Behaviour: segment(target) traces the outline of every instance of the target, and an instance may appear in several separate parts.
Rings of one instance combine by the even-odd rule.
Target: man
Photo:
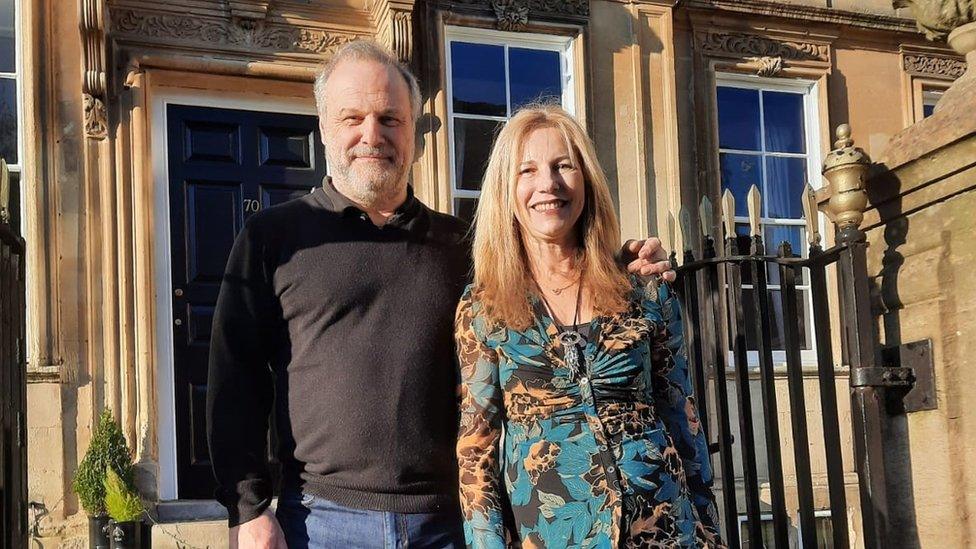
[[[415,123],[422,105],[416,80],[389,52],[370,42],[354,42],[340,50],[317,78],[315,90],[323,142],[333,177],[307,196],[253,215],[240,233],[230,255],[213,322],[208,393],[208,434],[220,501],[228,508],[231,546],[254,547],[451,547],[463,545],[457,494],[457,471],[454,457],[457,423],[453,314],[470,269],[466,225],[458,219],[432,211],[415,198],[407,182],[410,165],[415,158]],[[268,510],[272,497],[267,445],[271,408],[275,414],[283,481],[276,514]],[[664,273],[668,263],[647,260],[661,251],[658,241],[628,243],[631,272]]]

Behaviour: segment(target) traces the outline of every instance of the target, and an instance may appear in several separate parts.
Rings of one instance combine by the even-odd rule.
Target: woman
[[[475,221],[473,282],[460,301],[456,319],[456,336],[461,372],[461,425],[457,450],[466,541],[470,547],[504,547],[506,543],[526,547],[721,547],[710,484],[711,474],[704,434],[700,431],[682,348],[681,325],[677,301],[667,285],[645,286],[626,277],[616,265],[612,253],[619,248],[619,231],[607,183],[590,141],[576,121],[556,106],[527,108],[514,116],[500,132],[489,161]]]

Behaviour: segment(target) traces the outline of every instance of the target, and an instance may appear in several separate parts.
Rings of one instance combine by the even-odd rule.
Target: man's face
[[[375,62],[354,60],[340,63],[328,78],[324,112],[320,112],[320,127],[328,161],[334,178],[361,203],[370,204],[377,200],[397,196],[406,185],[408,171],[414,156],[415,128],[408,86],[396,69]]]

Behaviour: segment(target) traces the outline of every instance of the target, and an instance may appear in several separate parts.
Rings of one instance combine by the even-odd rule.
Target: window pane
[[[719,86],[717,90],[718,120],[719,130],[719,148],[760,151],[760,141],[759,90],[752,90]]]
[[[748,224],[741,223],[737,223],[735,227],[736,233],[736,237],[737,253],[740,255],[748,255],[751,249],[752,239],[750,232],[750,228]],[[748,275],[748,269],[743,269],[743,284],[750,284],[751,282]]]
[[[767,224],[764,228],[764,238],[768,254],[778,254],[780,245],[784,242],[789,242],[792,248],[792,257],[807,257],[806,230],[804,226],[788,225],[773,225]],[[767,269],[769,283],[778,286],[781,282],[778,264],[770,264]],[[807,283],[808,278],[806,273],[807,269],[801,269],[795,284],[800,285]]]
[[[764,315],[770,319],[770,343],[772,350],[781,351],[786,349],[784,326],[785,322],[781,290],[774,289],[767,291],[769,308]],[[739,329],[745,330],[747,350],[758,351],[758,338],[760,327],[756,314],[755,289],[743,289],[742,301],[744,309],[745,325]],[[797,323],[800,349],[810,349],[808,330],[806,319],[809,318],[807,292],[799,289],[796,294],[797,302],[797,317],[789,320]]]
[[[561,103],[560,57],[558,52],[520,48],[509,48],[509,70],[511,90],[510,94],[513,114],[519,107],[529,103],[542,102]]]
[[[454,112],[500,116],[507,116],[507,108],[504,67],[504,48],[500,46],[457,42],[452,42],[451,47],[451,79]]]
[[[764,191],[766,195],[763,215],[767,217],[780,218],[799,219],[803,217],[801,198],[807,180],[806,167],[806,160],[802,158],[767,157],[765,158],[766,180]]]
[[[477,204],[477,199],[471,198],[454,198],[454,215],[472,224],[473,222]]]
[[[935,104],[927,104],[923,105],[923,116],[927,118],[928,117],[935,113],[934,112]]]
[[[737,216],[748,216],[746,197],[751,186],[756,185],[762,190],[762,165],[760,156],[728,153],[721,153],[720,158],[721,182],[723,189],[730,189],[735,199],[735,212]]]
[[[15,47],[15,21],[14,0],[0,0],[0,72],[16,72]]]
[[[5,78],[0,80],[0,157],[4,158],[8,164],[15,164],[19,162],[17,155],[17,139],[18,127],[16,101],[16,80]]]
[[[454,123],[455,181],[457,189],[480,190],[483,176],[495,136],[502,123],[497,121],[489,120],[479,120],[455,118]]]
[[[766,151],[773,152],[805,153],[803,95],[798,93],[763,91],[763,107],[766,144]]]

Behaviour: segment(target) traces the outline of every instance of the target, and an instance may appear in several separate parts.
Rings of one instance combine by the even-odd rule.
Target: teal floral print
[[[465,537],[469,547],[486,548],[722,547],[711,486],[712,474],[705,437],[700,428],[682,342],[681,316],[677,299],[667,284],[645,287],[636,281],[626,313],[592,319],[584,353],[590,360],[589,371],[575,378],[565,364],[556,326],[534,296],[530,298],[537,312],[535,324],[523,332],[488,323],[474,288],[467,288],[456,313],[456,337],[461,373],[460,399],[461,421],[457,448]]]

